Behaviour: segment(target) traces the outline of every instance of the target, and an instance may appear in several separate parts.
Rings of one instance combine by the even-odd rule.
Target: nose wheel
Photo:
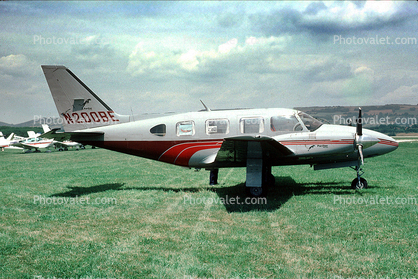
[[[354,179],[351,184],[351,188],[354,189],[366,189],[368,186],[367,180],[361,177],[364,173],[361,168],[362,167],[355,166],[357,167],[353,168],[357,173],[357,178]]]

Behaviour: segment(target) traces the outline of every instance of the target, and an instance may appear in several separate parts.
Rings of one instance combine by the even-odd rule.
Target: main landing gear
[[[209,184],[213,186],[213,185],[217,185],[218,183],[218,177],[219,169],[214,169],[210,170],[210,182]]]
[[[275,182],[275,178],[271,173],[271,165],[269,165],[263,157],[263,154],[260,142],[253,142],[249,141],[247,151],[246,174],[246,185],[248,194],[252,196],[257,197],[265,195],[269,186],[273,186]]]
[[[249,170],[247,167],[247,177],[246,184],[247,194],[251,196],[256,197],[262,196],[267,194],[268,189],[273,186],[274,186],[275,182],[275,178],[274,177],[271,173],[271,166],[262,166],[261,181],[260,179],[260,175],[249,172]]]
[[[269,164],[268,155],[263,156],[263,153],[260,142],[250,141],[247,144],[246,171],[246,188],[247,194],[256,197],[266,195],[267,189],[275,184],[275,179],[271,172],[271,164]],[[210,178],[209,185],[216,185],[218,182],[218,169],[210,169]]]

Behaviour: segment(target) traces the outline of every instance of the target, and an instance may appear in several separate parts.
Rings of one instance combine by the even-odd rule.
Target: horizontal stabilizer
[[[57,141],[65,141],[69,140],[77,142],[80,142],[94,140],[99,140],[104,137],[104,132],[56,132],[60,129],[56,129],[50,130],[50,131],[41,135],[40,137],[43,138],[53,139]]]

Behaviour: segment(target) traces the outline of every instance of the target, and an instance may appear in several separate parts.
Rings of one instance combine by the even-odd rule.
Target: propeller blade
[[[358,146],[358,151],[361,162],[361,165],[365,164],[364,163],[363,148],[363,147],[360,143]]]
[[[358,136],[361,136],[362,134],[362,111],[360,106],[359,109],[359,115],[356,121],[357,123],[356,128],[356,132]]]

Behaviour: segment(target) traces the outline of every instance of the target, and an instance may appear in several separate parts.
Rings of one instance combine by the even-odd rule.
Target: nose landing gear
[[[368,186],[367,180],[361,177],[364,173],[364,172],[360,166],[355,166],[357,167],[352,167],[357,173],[357,178],[354,179],[351,184],[351,188],[354,189],[366,189]]]

